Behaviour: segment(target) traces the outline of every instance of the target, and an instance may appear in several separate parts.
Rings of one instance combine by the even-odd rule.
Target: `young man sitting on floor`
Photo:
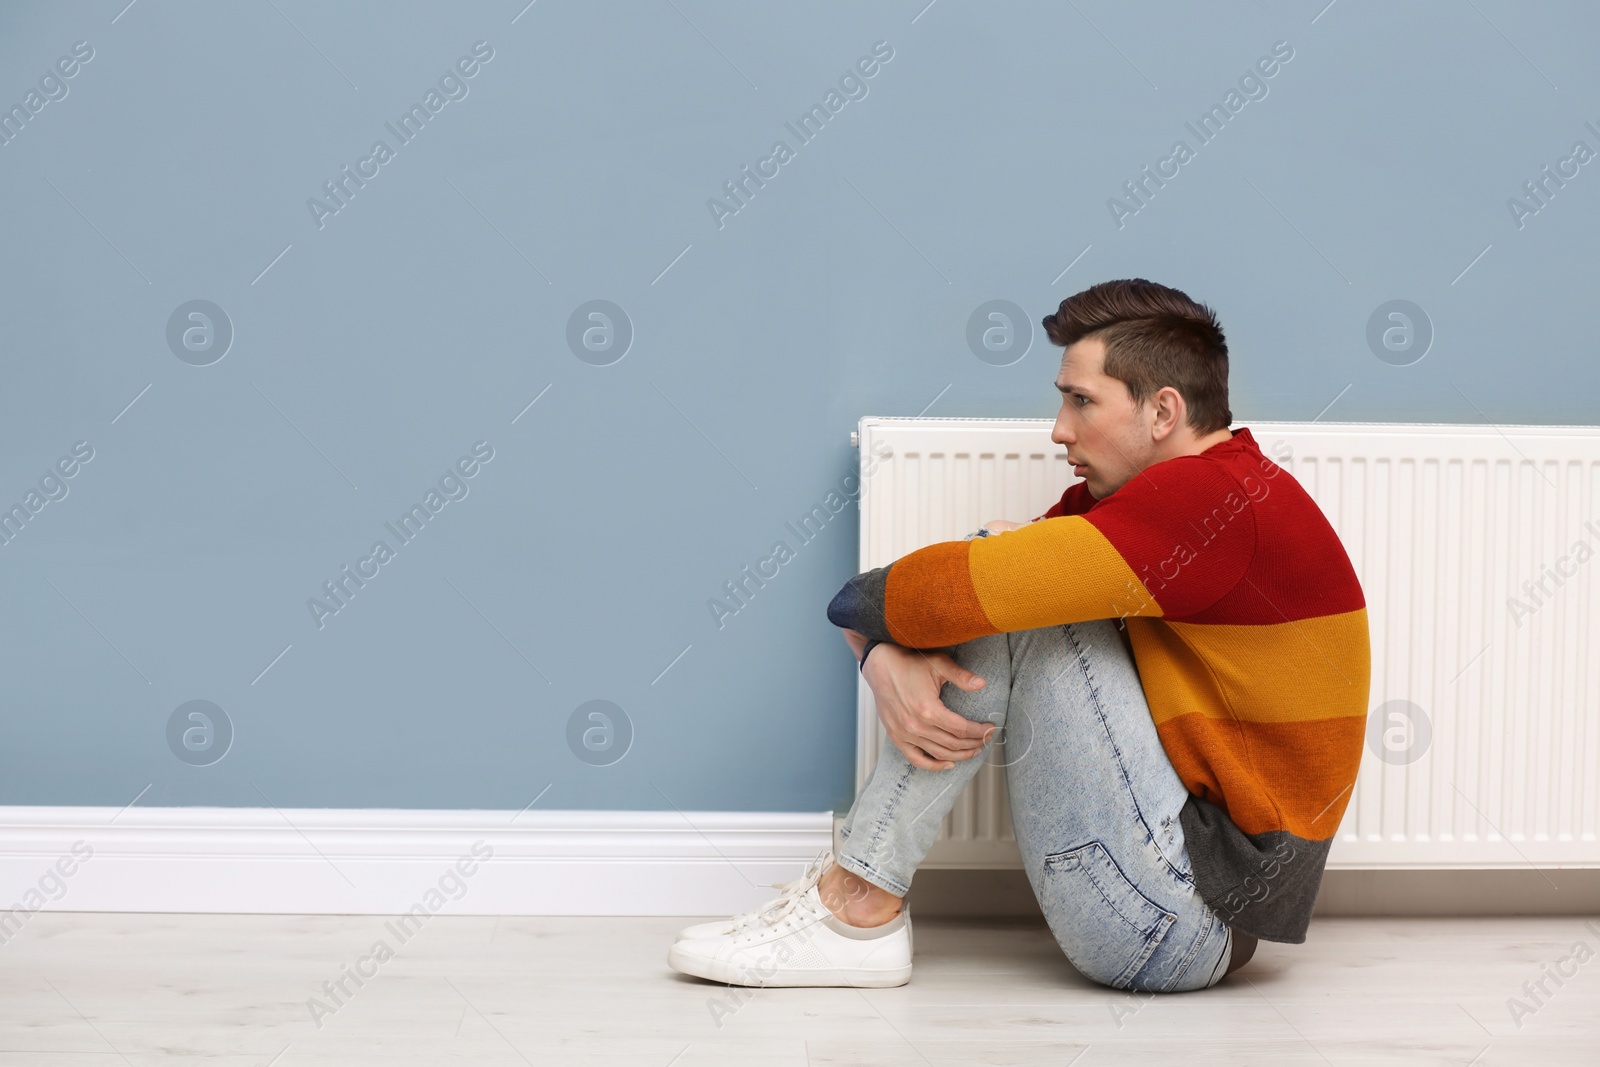
[[[1066,299],[1043,326],[1065,353],[1055,383],[1062,401],[1052,435],[1082,479],[1032,522],[993,522],[965,540],[931,545],[849,580],[828,605],[873,692],[889,744],[839,830],[839,855],[827,850],[763,909],[681,931],[668,960],[680,972],[737,985],[902,985],[911,975],[911,924],[902,901],[945,816],[1004,726],[1008,793],[1023,866],[1052,932],[1070,962],[1094,983],[1168,993],[1210,987],[1249,960],[1259,939],[1301,944],[1361,757],[1369,690],[1370,648],[1364,594],[1338,537],[1306,490],[1261,451],[1247,427],[1230,430],[1225,337],[1211,310],[1166,286],[1136,279],[1105,282]]]

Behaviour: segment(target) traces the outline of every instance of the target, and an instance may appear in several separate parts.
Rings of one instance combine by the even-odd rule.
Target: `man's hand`
[[[974,722],[950,710],[940,700],[941,685],[948,680],[966,691],[978,690],[985,680],[960,666],[945,652],[922,652],[887,643],[875,646],[867,659],[863,674],[874,694],[877,711],[889,739],[914,766],[929,770],[951,770],[955,760],[966,760],[980,753],[996,728],[992,723]]]
[[[984,524],[982,528],[989,531],[992,534],[1003,532],[1019,528],[1027,524],[1004,520],[994,520]]]

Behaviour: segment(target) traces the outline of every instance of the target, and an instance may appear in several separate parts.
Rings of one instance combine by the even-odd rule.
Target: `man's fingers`
[[[951,765],[948,761],[937,761],[932,759],[918,747],[910,744],[896,741],[895,745],[914,766],[928,770],[949,770]]]
[[[970,759],[981,754],[983,750],[982,746],[970,749],[956,749],[948,747],[928,738],[918,737],[914,744],[936,759],[953,762],[959,762]]]
[[[981,688],[986,681],[976,674],[962,667],[947,653],[940,653],[932,657],[934,669],[942,680],[952,682],[964,690],[971,691]]]
[[[919,719],[923,730],[930,736],[946,735],[949,739],[946,744],[964,747],[963,740],[981,743],[986,734],[995,729],[995,723],[971,720],[951,710],[941,702],[936,702],[923,709],[919,709]]]
[[[940,746],[948,752],[957,752],[970,753],[982,748],[990,731],[995,728],[990,724],[981,723],[977,725],[986,731],[975,736],[956,735],[932,725],[926,724],[912,725],[908,731],[916,745],[931,744]]]

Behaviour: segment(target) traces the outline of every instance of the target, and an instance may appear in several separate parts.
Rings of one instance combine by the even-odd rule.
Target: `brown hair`
[[[1062,300],[1057,312],[1041,320],[1052,343],[1065,348],[1086,337],[1097,337],[1105,344],[1104,374],[1124,382],[1136,406],[1169,384],[1185,399],[1188,423],[1200,436],[1229,426],[1233,420],[1228,404],[1228,358],[1225,337],[1214,312],[1178,290],[1137,278],[1106,281]]]

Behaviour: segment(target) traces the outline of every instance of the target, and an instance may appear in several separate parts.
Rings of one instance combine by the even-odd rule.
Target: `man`
[[[1213,312],[1176,290],[1136,278],[1103,283],[1068,298],[1042,323],[1064,355],[1055,384],[1062,402],[1052,435],[1082,479],[1031,523],[993,522],[965,540],[932,545],[847,581],[828,608],[860,661],[890,742],[840,830],[839,855],[827,851],[764,909],[683,930],[668,959],[681,972],[739,985],[899,985],[910,979],[912,928],[902,900],[944,817],[1004,726],[1007,784],[1023,865],[1053,934],[1071,963],[1092,981],[1117,988],[1169,992],[1210,987],[1249,960],[1259,939],[1303,943],[1330,845],[1359,766],[1370,681],[1370,648],[1364,594],[1333,528],[1295,479],[1262,454],[1247,427],[1229,431],[1226,341]]]

